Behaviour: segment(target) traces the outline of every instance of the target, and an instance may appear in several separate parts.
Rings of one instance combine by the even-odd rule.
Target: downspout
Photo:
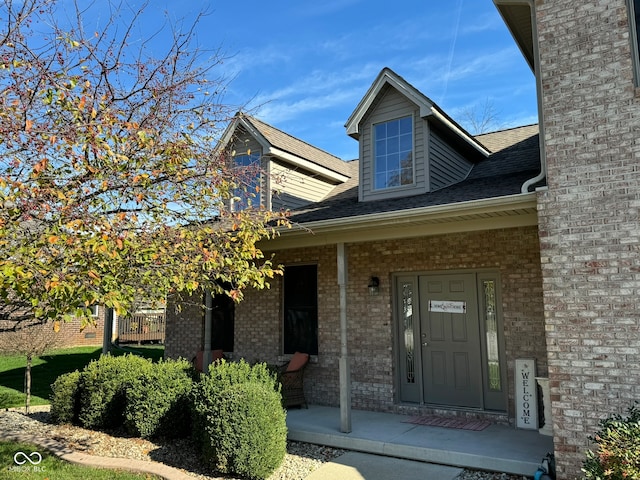
[[[350,366],[348,351],[347,306],[347,257],[344,243],[337,243],[337,265],[338,275],[339,297],[340,335],[340,345],[339,372],[341,433],[351,433],[351,389]]]
[[[208,290],[205,291],[205,306],[204,329],[203,355],[202,366],[202,372],[208,372],[208,368],[212,361],[211,343],[212,325],[212,311],[213,301],[211,292]]]
[[[521,193],[528,193],[530,187],[546,178],[547,172],[544,126],[544,117],[542,95],[542,82],[540,64],[539,48],[537,26],[534,0],[528,0],[531,16],[533,52],[534,62],[534,72],[536,80],[536,88],[538,115],[539,137],[540,164],[541,170],[538,175],[526,181],[521,188]]]

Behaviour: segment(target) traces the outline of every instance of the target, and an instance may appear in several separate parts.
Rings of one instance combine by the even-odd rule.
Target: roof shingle
[[[342,159],[292,136],[251,116],[244,116],[271,145],[301,158],[305,159],[343,175],[349,176],[350,170]]]

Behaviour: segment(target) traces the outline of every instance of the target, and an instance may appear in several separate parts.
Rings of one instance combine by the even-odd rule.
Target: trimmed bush
[[[599,445],[596,452],[589,450],[582,469],[585,474],[584,478],[590,480],[605,480],[640,479],[640,410],[637,403],[628,409],[628,416],[614,415],[600,422],[601,429],[589,439]]]
[[[281,404],[280,387],[274,374],[270,372],[265,364],[251,366],[245,362],[229,363],[222,361],[209,371],[193,389],[194,435],[201,445],[205,462],[212,468],[224,473],[241,475],[253,479],[263,479],[272,474],[282,462],[286,453],[286,414]]]
[[[51,386],[52,392],[50,399],[51,403],[51,410],[50,412],[52,420],[56,423],[73,423],[77,422],[79,405],[78,404],[78,392],[81,373],[78,370],[61,375],[56,380]]]
[[[104,356],[88,364],[81,374],[79,385],[79,400],[80,405],[78,418],[81,425],[87,428],[96,429],[117,428],[123,426],[126,401],[126,389],[145,373],[151,370],[153,363],[144,358],[129,354],[122,356]]]
[[[152,365],[150,369],[143,371],[139,377],[126,388],[125,426],[129,434],[146,438],[154,436],[163,436],[173,438],[187,436],[190,431],[191,422],[190,393],[192,388],[194,372],[192,365],[187,361],[185,359],[161,361]]]

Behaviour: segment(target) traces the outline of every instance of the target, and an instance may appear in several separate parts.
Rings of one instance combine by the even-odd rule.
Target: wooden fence
[[[143,342],[164,343],[165,337],[165,333],[166,317],[164,312],[153,312],[151,313],[138,313],[122,318],[118,318],[118,339],[119,343],[130,343],[134,342],[139,344]]]

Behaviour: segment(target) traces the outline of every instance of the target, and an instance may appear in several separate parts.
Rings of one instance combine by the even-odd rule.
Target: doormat
[[[412,417],[403,423],[409,423],[426,426],[435,426],[439,427],[477,431],[481,431],[488,427],[491,423],[485,420],[458,418],[442,417],[440,416],[431,415],[427,416]]]

